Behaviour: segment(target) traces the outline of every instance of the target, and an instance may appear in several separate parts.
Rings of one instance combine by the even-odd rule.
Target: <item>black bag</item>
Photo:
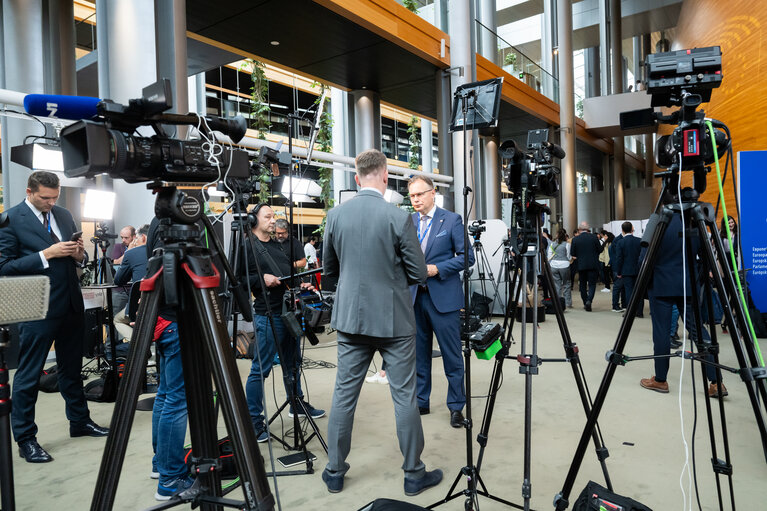
[[[595,482],[590,481],[581,493],[573,506],[573,511],[652,511],[650,508],[630,498],[613,493]]]
[[[57,366],[51,366],[50,368],[44,369],[40,377],[38,387],[40,391],[48,393],[57,393],[59,390],[58,383]]]
[[[255,337],[253,332],[238,332],[235,339],[235,344],[238,358],[254,359],[254,353]]]
[[[238,477],[236,463],[234,458],[232,445],[229,437],[224,437],[218,441],[219,460],[221,467],[219,474],[222,479],[234,479]],[[185,451],[184,460],[191,472],[193,468],[192,453],[192,448],[186,448]]]
[[[96,402],[116,402],[118,381],[116,371],[107,371],[102,378],[98,378],[91,381],[84,386],[85,399]]]

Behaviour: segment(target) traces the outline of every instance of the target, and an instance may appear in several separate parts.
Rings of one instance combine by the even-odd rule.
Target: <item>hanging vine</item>
[[[265,140],[271,126],[269,119],[270,112],[269,97],[269,81],[266,76],[264,63],[251,59],[247,59],[241,64],[240,69],[250,72],[252,81],[251,94],[251,105],[250,128],[257,130],[257,139]],[[268,203],[271,198],[271,168],[261,168],[259,174],[256,178],[260,186],[257,197],[259,203]]]
[[[333,170],[329,167],[322,167],[318,169],[319,174],[318,183],[321,188],[320,199],[324,204],[324,210],[326,214],[321,223],[313,233],[323,237],[326,223],[327,213],[334,205],[332,189],[332,184]],[[320,118],[319,128],[316,139],[320,151],[327,152],[332,151],[332,131],[333,121],[330,106],[330,100],[326,98]],[[311,87],[320,87],[320,94],[315,101],[314,104],[319,106],[320,100],[323,93],[330,88],[326,85],[314,82]]]
[[[418,2],[415,0],[403,0],[403,6],[413,13],[418,14]]]
[[[421,150],[420,139],[420,129],[418,125],[418,118],[412,115],[407,129],[408,137],[408,141],[410,145],[408,155],[409,153],[409,161],[408,165],[410,169],[418,170],[420,162],[420,154]]]

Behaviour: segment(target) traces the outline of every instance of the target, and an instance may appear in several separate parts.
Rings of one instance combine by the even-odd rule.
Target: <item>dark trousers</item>
[[[622,280],[625,290],[625,294],[624,301],[626,307],[633,294],[636,282],[637,276],[635,275],[625,275],[620,278],[615,280]],[[636,316],[643,317],[644,298],[642,298],[639,307],[636,312]]]
[[[460,318],[459,311],[444,313],[437,311],[428,292],[419,289],[415,302],[415,315],[417,327],[416,343],[417,402],[419,407],[429,408],[431,386],[432,350],[433,336],[436,335],[446,376],[448,380],[448,388],[446,404],[451,411],[461,411],[465,405],[466,400],[463,377],[464,369],[461,347],[460,330]]]
[[[624,282],[625,282],[623,278],[617,278],[617,275],[613,275],[614,277],[613,281],[612,294],[612,309],[619,309],[627,307],[627,295],[625,289]]]
[[[72,312],[67,316],[23,323],[19,324],[20,345],[19,354],[19,365],[13,380],[12,396],[13,404],[11,417],[12,429],[16,442],[35,439],[38,429],[35,423],[35,406],[38,395],[38,383],[52,344],[55,339],[55,349],[59,390],[65,401],[66,418],[75,426],[85,424],[90,418],[81,378],[84,326],[83,313]]]
[[[668,355],[670,351],[670,343],[671,337],[669,333],[672,321],[672,309],[675,304],[680,311],[684,309],[682,297],[654,297],[650,294],[650,311],[652,322],[654,355]],[[685,315],[685,322],[690,338],[693,342],[697,337],[693,310],[690,297],[688,297]],[[662,382],[666,381],[669,368],[669,358],[660,358],[654,360],[656,381]],[[716,370],[711,364],[704,364],[707,377],[710,382],[716,382]],[[702,336],[703,341],[711,341],[708,331],[703,327]],[[713,357],[709,355],[708,359],[713,361]]]
[[[594,269],[589,269],[587,270],[579,270],[579,289],[584,305],[592,302],[595,294],[598,274],[598,270]]]

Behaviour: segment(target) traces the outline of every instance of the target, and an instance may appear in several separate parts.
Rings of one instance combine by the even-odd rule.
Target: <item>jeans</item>
[[[189,470],[184,459],[184,442],[186,433],[187,411],[178,329],[177,323],[172,322],[162,333],[156,344],[156,350],[159,361],[159,371],[160,381],[154,403],[152,418],[152,445],[155,453],[153,463],[160,475],[159,483],[163,485],[188,474]]]
[[[582,300],[584,304],[592,302],[595,294],[598,270],[594,269],[589,269],[587,270],[579,270],[579,288]]]
[[[679,310],[676,305],[672,306],[671,316],[670,335],[669,337],[672,338],[677,334],[678,326],[678,322],[680,314],[679,315]]]
[[[264,399],[263,380],[270,375],[274,358],[277,351],[273,332],[267,316],[255,315],[256,329],[256,346],[258,350],[254,357],[249,375],[246,382],[246,393],[249,412],[254,426],[257,432],[264,430],[265,426],[265,421],[263,413],[264,407],[263,403]],[[292,378],[296,378],[297,398],[303,398],[298,368],[300,367],[300,352],[299,339],[291,337],[281,318],[274,316],[274,328],[284,356],[286,360],[282,360],[283,380],[287,397],[292,393],[291,382]],[[295,371],[289,371],[291,367]]]

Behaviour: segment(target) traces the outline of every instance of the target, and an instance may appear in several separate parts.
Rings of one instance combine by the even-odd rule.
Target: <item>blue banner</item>
[[[739,231],[741,236],[743,268],[747,269],[747,279],[755,306],[762,312],[767,312],[767,202],[764,197],[767,192],[767,151],[743,151],[738,153],[738,169],[739,193],[741,210]]]

